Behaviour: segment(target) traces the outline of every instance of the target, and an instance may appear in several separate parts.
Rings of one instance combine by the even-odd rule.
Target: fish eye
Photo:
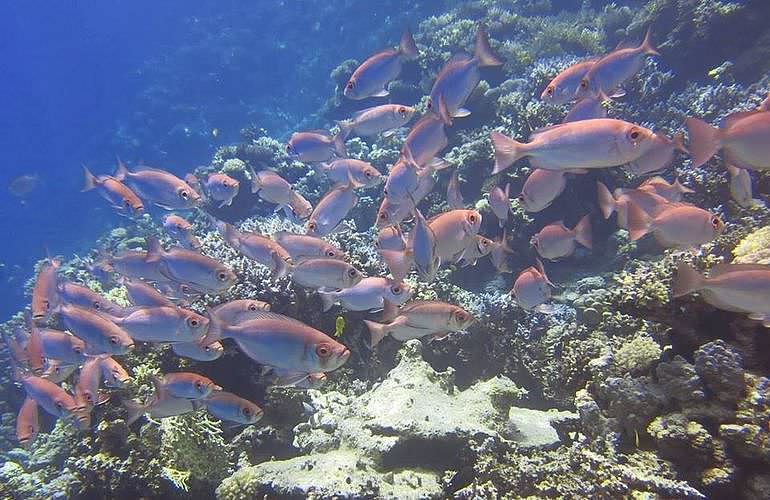
[[[471,214],[469,217],[469,221],[472,223],[475,223],[477,220],[477,218],[475,214]]]
[[[114,372],[113,371],[112,376],[113,380],[118,381],[119,379],[118,374]]]
[[[325,344],[321,344],[317,346],[316,351],[317,355],[323,358],[328,357],[331,353],[331,351],[329,347]]]
[[[258,310],[257,305],[253,303],[251,303],[248,308],[250,312],[251,311],[254,312]]]
[[[227,273],[224,271],[219,271],[217,274],[217,278],[218,280],[223,282],[227,280]]]
[[[349,90],[353,90],[355,87],[355,82],[351,80],[347,83],[346,88]]]
[[[552,96],[554,93],[554,87],[553,85],[549,85],[546,90],[546,93],[550,96]]]
[[[403,116],[404,115],[406,115],[406,108],[402,106],[403,107],[399,107],[398,112],[400,114]]]
[[[584,89],[587,88],[588,84],[588,82],[586,79],[582,79],[580,83],[580,88]]]
[[[179,195],[182,199],[186,200],[189,199],[190,195],[188,191],[183,189],[179,191]]]
[[[356,269],[350,269],[347,274],[351,277],[356,277],[358,273]]]
[[[80,346],[77,346],[73,347],[73,352],[75,352],[77,354],[82,354],[82,348]]]
[[[188,321],[188,325],[191,327],[195,328],[199,326],[199,320],[195,318],[189,318]]]
[[[60,401],[56,401],[56,407],[60,409],[63,409],[64,406],[62,402]]]
[[[111,336],[110,339],[111,344],[116,345],[120,344],[119,343],[119,340],[117,336]]]
[[[427,109],[432,109],[432,100],[429,99],[427,103]]]
[[[312,231],[314,231],[317,227],[317,226],[315,222],[309,222],[308,225],[308,229]]]
[[[126,199],[124,199],[124,204],[127,208],[131,207],[131,203],[130,200]]]
[[[203,388],[203,384],[200,380],[195,382],[195,388],[200,391],[202,391],[204,387]]]
[[[466,313],[461,311],[459,311],[456,313],[456,317],[460,322],[464,322],[467,321],[468,317]]]
[[[402,292],[403,291],[401,287],[399,286],[393,286],[392,288],[391,286],[391,291],[393,294],[394,295],[400,295]]]
[[[713,228],[718,229],[722,224],[721,220],[716,216],[712,216],[710,220],[712,227],[715,227]]]
[[[101,309],[101,305],[100,302],[96,301],[94,301],[92,305],[94,309],[99,310]]]
[[[249,407],[243,407],[242,410],[241,410],[243,415],[247,417],[250,417],[252,413]]]
[[[632,130],[632,131],[630,134],[630,138],[633,140],[639,139],[640,133],[638,130]]]
[[[372,172],[367,170],[365,173],[365,175],[367,178],[371,178],[373,177],[373,173]]]
[[[326,256],[330,258],[332,258],[336,256],[336,252],[334,250],[330,249],[326,251]]]
[[[383,211],[384,212],[379,212],[378,217],[382,220],[386,220],[387,218],[387,214]]]
[[[185,229],[184,228],[182,224],[181,223],[177,223],[176,226],[177,229],[181,231]]]

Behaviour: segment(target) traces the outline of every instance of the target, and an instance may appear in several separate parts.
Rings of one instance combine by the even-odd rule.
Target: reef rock
[[[559,444],[558,434],[552,425],[577,416],[568,412],[542,411],[512,408],[513,403],[527,393],[505,377],[495,377],[478,383],[461,392],[454,384],[454,371],[437,372],[423,360],[420,341],[409,341],[401,347],[399,364],[379,383],[362,395],[347,395],[337,392],[310,391],[313,414],[309,422],[296,425],[294,444],[304,455],[290,459],[267,462],[242,468],[221,483],[216,493],[222,499],[254,498],[257,494],[273,494],[283,497],[304,497],[311,494],[346,498],[368,496],[391,498],[438,496],[443,492],[442,479],[444,471],[458,469],[472,452],[471,443],[490,439],[515,443],[524,447],[549,447]]]

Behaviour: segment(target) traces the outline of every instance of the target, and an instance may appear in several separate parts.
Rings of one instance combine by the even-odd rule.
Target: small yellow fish
[[[344,329],[346,324],[345,320],[343,316],[338,316],[336,319],[334,336],[337,338],[341,336],[344,331]]]

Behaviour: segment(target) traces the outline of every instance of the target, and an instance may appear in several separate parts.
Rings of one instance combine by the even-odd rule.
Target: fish
[[[260,312],[266,311],[270,311],[271,305],[263,301],[248,299],[237,299],[221,304],[210,309],[209,313],[215,316],[220,320],[230,324],[237,324],[258,317]]]
[[[202,407],[202,402],[198,400],[171,396],[167,388],[162,386],[162,380],[158,377],[152,377],[152,381],[154,388],[154,395],[145,403],[129,400],[123,401],[123,405],[127,412],[125,420],[127,425],[131,425],[139,418],[146,414],[154,418],[163,418],[180,415],[193,412]]]
[[[17,373],[16,378],[21,384],[26,393],[28,398],[33,399],[38,405],[41,408],[54,417],[69,419],[74,417],[82,428],[86,427],[89,420],[87,415],[80,413],[74,398],[62,388],[49,380],[33,375],[21,373]]]
[[[40,329],[39,333],[42,345],[42,353],[46,358],[58,360],[66,364],[81,365],[86,359],[86,352],[87,348],[85,343],[82,339],[63,331],[48,329]]]
[[[323,386],[326,382],[328,378],[325,372],[319,372],[317,373],[309,373],[307,374],[299,380],[293,382],[292,386],[296,388],[303,389],[318,389]],[[282,380],[278,380],[275,385],[280,385]]]
[[[256,173],[250,166],[250,170],[252,181],[251,192],[257,194],[264,201],[278,205],[277,210],[281,209],[289,216],[301,216],[294,212],[293,203],[297,203],[295,196],[300,196],[295,193],[292,185],[277,173],[271,170],[263,170]],[[297,206],[301,206],[300,202]]]
[[[550,287],[554,286],[548,278],[542,264],[538,259],[536,266],[532,266],[522,271],[517,278],[514,283],[511,293],[514,297],[517,304],[525,310],[535,310],[546,313],[550,312],[553,309],[545,303],[551,299],[551,292]]]
[[[479,258],[489,255],[495,247],[495,242],[481,235],[477,234],[474,239],[469,242],[458,262],[461,267],[465,267],[476,264]]]
[[[689,151],[684,145],[684,135],[681,133],[676,133],[671,139],[664,135],[656,132],[653,137],[648,151],[644,154],[624,167],[628,172],[635,176],[640,176],[663,171],[671,165],[675,158],[676,151],[689,155]]]
[[[411,128],[402,146],[402,154],[408,151],[412,159],[420,168],[430,164],[434,164],[438,167],[443,165],[443,161],[436,156],[448,146],[448,138],[446,134],[445,126],[439,117],[430,112],[418,120]]]
[[[118,317],[124,315],[127,310],[116,303],[110,301],[98,293],[89,288],[69,281],[59,280],[57,284],[58,302],[76,305],[85,309],[93,310],[94,312],[105,313]]]
[[[379,250],[395,250],[400,251],[406,249],[406,243],[402,231],[398,225],[381,228],[378,232],[377,238],[375,242],[375,247]]]
[[[275,241],[266,236],[251,232],[240,232],[232,225],[212,218],[213,222],[228,245],[241,254],[269,268],[273,279],[281,278],[291,271],[293,262],[289,253]]]
[[[413,203],[413,194],[417,189],[419,182],[418,172],[420,167],[413,159],[408,149],[403,150],[401,155],[396,163],[392,166],[386,179],[383,191],[385,197],[395,204],[401,204],[410,203],[410,208]]]
[[[343,92],[344,96],[353,100],[361,100],[370,97],[385,97],[389,95],[387,87],[389,82],[397,78],[401,72],[404,61],[416,59],[418,55],[418,50],[411,33],[406,29],[402,34],[398,49],[386,49],[376,53],[369,57],[355,69],[345,86]]]
[[[459,175],[457,170],[453,170],[447,185],[447,204],[450,209],[465,209],[465,204],[459,186]]]
[[[345,317],[340,315],[336,317],[335,324],[335,331],[333,337],[337,338],[341,337],[344,332],[345,327],[346,323],[344,318]]]
[[[139,308],[122,318],[114,317],[109,317],[112,322],[123,329],[132,339],[147,342],[190,342],[200,339],[206,334],[209,323],[209,319],[193,311],[175,307],[153,307]]]
[[[601,94],[594,96],[588,96],[580,100],[575,103],[562,121],[562,123],[567,123],[591,119],[608,118],[607,110],[604,104],[607,98]]]
[[[83,166],[85,180],[82,192],[94,190],[114,208],[119,214],[129,216],[138,216],[144,214],[144,205],[139,196],[121,181],[111,176],[103,175],[97,177],[93,175],[87,167]]]
[[[503,62],[498,56],[494,54],[490,46],[488,36],[485,29],[480,26],[476,31],[474,56],[464,53],[455,54],[445,65],[436,77],[427,105],[429,109],[440,117],[445,126],[452,126],[453,118],[469,116],[471,112],[462,107],[478,84],[481,78],[480,68],[501,66]]]
[[[205,338],[198,341],[181,343],[177,342],[171,344],[171,348],[176,355],[200,361],[212,361],[221,357],[224,352],[224,347],[220,342],[216,341],[204,343]]]
[[[20,446],[26,449],[38,434],[40,426],[39,419],[38,403],[33,399],[27,396],[20,408],[16,420],[16,436]]]
[[[26,174],[13,178],[8,185],[8,191],[13,195],[21,198],[25,197],[37,189],[40,184],[40,176],[37,174]]]
[[[306,259],[296,264],[292,273],[291,278],[294,283],[307,288],[329,290],[333,290],[349,288],[355,285],[364,278],[360,271],[350,264],[344,261],[334,259],[318,258]]]
[[[187,284],[199,291],[221,292],[229,288],[237,281],[237,277],[228,267],[214,259],[199,253],[178,247],[173,247],[167,251],[163,250],[157,238],[151,237],[148,240],[148,248],[145,263],[157,265],[158,269],[166,279]]]
[[[102,377],[100,362],[98,358],[89,358],[82,366],[79,371],[78,380],[74,390],[74,397],[79,411],[89,412],[100,402],[99,397],[99,388]]]
[[[345,148],[345,137],[340,133],[333,136],[326,131],[322,130],[312,130],[314,131],[297,132],[293,133],[286,146],[286,151],[290,158],[305,163],[322,162],[326,162],[336,158],[345,158],[347,155]]]
[[[396,203],[386,196],[383,199],[377,213],[377,218],[375,223],[376,227],[381,228],[398,224],[411,213],[412,208],[418,204],[423,199],[432,191],[435,184],[435,180],[431,169],[424,168],[417,173],[418,180],[417,186],[408,203]]]
[[[142,199],[167,210],[177,210],[189,209],[199,206],[201,202],[201,196],[189,184],[169,172],[163,170],[145,166],[136,167],[134,172],[129,171],[124,163],[119,161],[117,170],[114,178],[119,181],[124,182]]]
[[[409,274],[413,266],[413,255],[410,249],[402,250],[387,250],[383,249],[378,251],[378,252],[388,268],[394,281],[401,281]]]
[[[646,180],[639,186],[639,190],[650,192],[661,196],[670,202],[678,202],[682,201],[682,195],[695,193],[695,191],[685,186],[679,182],[678,178],[675,179],[673,183],[669,183],[663,178],[659,176],[655,176]]]
[[[428,225],[434,234],[436,243],[436,254],[441,263],[448,262],[456,262],[460,260],[470,241],[474,240],[480,228],[482,220],[481,214],[477,210],[457,209],[441,213],[428,220]]]
[[[288,208],[284,209],[288,217],[293,217],[300,221],[308,219],[312,213],[313,208],[311,203],[296,191],[293,190],[289,198]]]
[[[159,379],[155,387],[160,387],[162,391],[175,398],[181,398],[193,400],[199,400],[208,397],[212,392],[222,390],[212,380],[200,374],[189,372],[175,372],[165,374],[160,377],[153,377]]]
[[[24,348],[25,350],[27,364],[32,373],[36,375],[42,374],[44,367],[44,353],[42,337],[40,330],[29,315],[26,315],[27,323],[29,327],[29,337]]]
[[[46,371],[40,376],[56,384],[66,381],[74,372],[78,366],[66,364],[58,360],[48,359],[46,365]]]
[[[332,233],[347,216],[350,211],[358,203],[358,198],[355,194],[353,189],[349,187],[336,187],[325,194],[313,211],[306,225],[307,234],[313,236],[322,237]]]
[[[239,181],[225,174],[219,173],[213,173],[208,176],[205,185],[206,191],[212,199],[219,202],[219,208],[232,205],[233,200],[237,195],[239,191]]]
[[[738,168],[758,170],[770,170],[770,111],[746,111],[731,114],[724,119],[720,128],[713,127],[704,121],[696,118],[687,118],[685,124],[688,130],[689,142],[693,169],[705,164],[718,151],[722,151],[725,162]]]
[[[539,212],[550,206],[555,199],[563,192],[566,186],[566,171],[559,171],[539,169],[535,169],[530,173],[525,182],[520,193],[517,198],[521,206],[528,212]]]
[[[385,308],[385,302],[396,305],[401,305],[411,298],[412,289],[405,283],[381,277],[369,277],[363,279],[354,286],[336,291],[320,291],[319,294],[323,304],[323,310],[328,311],[335,303],[339,303],[343,308],[349,311],[370,311]]]
[[[201,245],[200,241],[193,233],[193,228],[191,223],[185,219],[175,214],[168,214],[163,219],[163,228],[168,235],[177,240],[186,248],[192,250],[201,250]]]
[[[571,101],[575,98],[575,92],[584,77],[588,71],[599,58],[593,57],[574,64],[561,71],[545,88],[541,95],[541,101],[555,105],[565,104]]]
[[[169,280],[161,271],[159,267],[160,262],[154,259],[149,262],[147,261],[148,253],[140,251],[126,251],[113,255],[108,255],[104,257],[103,265],[123,276],[132,279],[151,281],[157,283]]]
[[[680,203],[667,205],[653,218],[632,202],[628,207],[628,228],[631,240],[636,241],[648,233],[652,233],[660,245],[667,248],[693,248],[713,240],[724,230],[724,222],[717,216],[696,206]]]
[[[126,387],[130,380],[130,376],[126,370],[115,360],[109,356],[100,356],[98,358],[102,381],[107,387],[116,388],[118,389]]]
[[[512,271],[508,263],[508,255],[514,253],[507,243],[507,234],[504,230],[499,240],[495,240],[491,250],[489,253],[491,262],[497,271],[501,273],[511,273]]]
[[[744,208],[758,207],[765,205],[763,201],[753,198],[752,181],[751,176],[748,170],[736,167],[728,164],[727,169],[730,177],[729,186],[729,190],[732,198],[740,206]]]
[[[61,264],[59,260],[48,258],[41,266],[36,278],[32,293],[31,309],[33,322],[41,322],[49,318],[52,311],[58,302],[57,285],[57,271]]]
[[[601,92],[618,96],[624,94],[618,91],[624,82],[635,75],[642,67],[647,56],[660,56],[652,41],[651,30],[648,29],[642,43],[637,47],[620,47],[604,56],[593,64],[584,75],[576,89],[576,97],[583,97],[590,95],[595,95]]]
[[[570,256],[575,252],[577,242],[588,249],[592,248],[591,224],[589,215],[585,215],[572,230],[566,228],[562,221],[557,221],[546,226],[539,232],[532,237],[531,244],[542,258],[550,260],[556,260]]]
[[[404,341],[429,335],[436,337],[442,337],[452,332],[463,330],[472,324],[475,320],[472,315],[459,306],[439,301],[416,301],[407,304],[400,309],[395,319],[385,324],[367,320],[363,320],[370,332],[370,346],[373,347],[380,343],[384,337],[389,335],[397,340]]]
[[[497,186],[495,186],[489,193],[488,198],[490,207],[492,211],[498,219],[500,228],[505,226],[511,211],[510,202],[510,183],[507,183],[504,190]]]
[[[712,269],[709,278],[705,277],[685,263],[679,262],[671,293],[675,297],[681,297],[698,291],[706,302],[720,309],[735,312],[745,313],[751,319],[762,322],[764,327],[770,328],[770,266],[759,264],[719,264]]]
[[[414,229],[410,233],[410,248],[413,262],[422,281],[432,282],[441,263],[441,261],[436,249],[437,243],[437,239],[435,234],[419,210],[415,209],[414,213],[415,221]]]
[[[84,341],[87,345],[87,354],[125,354],[134,348],[134,341],[126,331],[99,313],[72,304],[60,304],[54,311],[59,317],[65,328]]]
[[[406,125],[412,118],[417,110],[413,107],[397,104],[386,104],[368,108],[355,112],[351,119],[337,122],[341,133],[346,139],[351,136],[360,136],[369,137],[381,134],[385,137],[392,136],[396,129]]]
[[[328,163],[321,163],[320,169],[326,174],[328,179],[335,183],[335,187],[342,186],[356,188],[370,187],[375,185],[382,181],[382,176],[379,171],[370,164],[370,163],[355,159],[338,159]]]
[[[495,155],[494,175],[503,171],[520,159],[528,156],[533,167],[554,170],[590,169],[620,166],[637,160],[650,150],[654,142],[655,135],[652,131],[641,126],[620,120],[604,118],[555,125],[535,131],[530,137],[530,143],[520,143],[498,132],[491,132]]]
[[[257,423],[263,416],[264,412],[260,407],[253,403],[232,393],[221,391],[215,391],[201,401],[202,404],[212,416],[218,419],[245,425],[251,425]]]
[[[669,201],[665,198],[655,193],[648,190],[634,189],[616,189],[614,195],[610,193],[604,184],[597,180],[597,186],[598,202],[605,219],[609,218],[613,212],[617,212],[618,216],[618,227],[628,229],[628,209],[629,205],[633,204],[651,216],[656,216],[669,205]]]
[[[141,280],[133,280],[129,278],[121,278],[120,284],[126,288],[128,300],[133,306],[142,307],[172,307],[175,305],[173,301],[161,293],[153,286]]]
[[[255,318],[237,325],[228,325],[217,321],[213,328],[221,328],[221,338],[232,338],[243,352],[258,363],[285,370],[308,373],[333,371],[346,363],[351,353],[347,348],[322,332],[295,319],[276,313],[262,311]]]
[[[301,234],[297,234],[284,231],[280,231],[273,234],[272,237],[276,242],[288,252],[294,262],[309,258],[326,258],[342,260],[346,260],[346,256],[344,252],[334,245],[318,237]]]

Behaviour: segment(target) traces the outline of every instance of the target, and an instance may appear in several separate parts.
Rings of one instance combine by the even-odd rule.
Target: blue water
[[[113,171],[116,155],[130,162],[142,161],[180,174],[208,161],[216,147],[237,141],[240,129],[254,124],[280,140],[301,124],[312,128],[324,125],[313,115],[334,90],[328,73],[347,57],[363,57],[381,47],[383,40],[397,40],[402,28],[444,2],[422,2],[406,9],[398,2],[359,3],[307,1],[300,10],[293,1],[154,2],[121,0],[109,2],[6,2],[0,12],[0,50],[3,76],[0,80],[0,149],[4,166],[0,172],[0,232],[6,237],[0,250],[1,318],[24,308],[23,283],[32,276],[32,265],[47,253],[68,257],[91,248],[96,237],[123,221],[93,193],[80,193],[83,163],[99,174]],[[23,199],[10,195],[5,186],[20,174],[39,174],[40,186]]]

